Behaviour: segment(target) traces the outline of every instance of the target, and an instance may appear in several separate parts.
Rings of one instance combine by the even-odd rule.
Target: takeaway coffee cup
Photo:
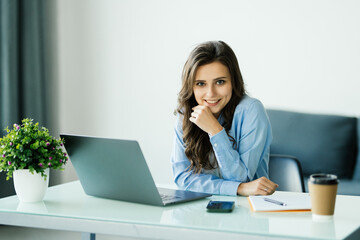
[[[312,209],[312,215],[314,219],[331,219],[334,213],[336,197],[338,182],[339,182],[336,175],[328,174],[312,174],[309,179],[308,184],[311,201]]]

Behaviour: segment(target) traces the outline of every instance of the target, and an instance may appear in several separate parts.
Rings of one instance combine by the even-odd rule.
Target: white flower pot
[[[44,170],[47,176],[46,180],[42,177],[40,173],[36,173],[32,174],[28,169],[22,169],[20,170],[15,170],[13,173],[13,179],[14,183],[15,191],[18,197],[21,202],[38,202],[43,200],[45,194],[48,187],[49,179],[49,169]]]

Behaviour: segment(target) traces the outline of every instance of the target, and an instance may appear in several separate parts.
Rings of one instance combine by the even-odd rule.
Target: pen
[[[269,202],[283,206],[286,206],[288,204],[279,201],[268,198],[264,198],[265,201]]]

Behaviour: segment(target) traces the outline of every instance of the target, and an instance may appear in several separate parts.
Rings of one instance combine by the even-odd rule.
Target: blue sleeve
[[[199,192],[203,192],[212,194],[227,195],[237,195],[237,189],[240,182],[221,179],[214,175],[208,174],[199,173],[195,173],[191,170],[189,171],[190,162],[185,153],[185,149],[183,139],[182,124],[182,120],[180,116],[178,116],[176,121],[174,145],[171,158],[172,168],[174,176],[174,180],[178,187],[181,189]]]
[[[246,108],[235,111],[235,112],[230,133],[236,140],[237,147],[235,150],[232,143],[224,130],[215,135],[210,138],[210,141],[213,147],[223,178],[228,180],[242,182],[248,182],[263,176],[268,177],[268,167],[270,144],[272,140],[271,127],[265,110],[260,101],[254,100]]]

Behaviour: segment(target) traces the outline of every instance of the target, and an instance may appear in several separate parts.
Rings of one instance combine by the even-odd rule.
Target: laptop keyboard
[[[162,200],[165,201],[170,201],[179,199],[180,197],[172,195],[160,194]]]

